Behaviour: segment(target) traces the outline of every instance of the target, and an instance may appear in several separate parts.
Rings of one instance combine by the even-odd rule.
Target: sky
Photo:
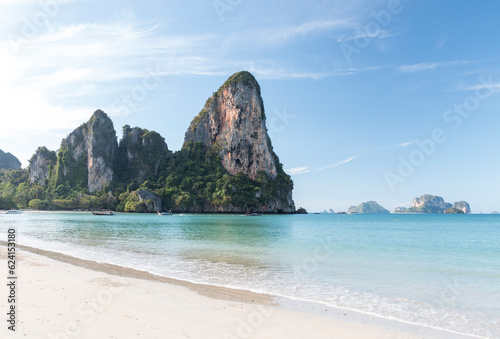
[[[500,211],[499,140],[500,114],[500,45],[498,41],[500,5],[497,1],[373,0],[334,1],[254,0],[161,1],[93,0],[0,0],[0,148],[17,156],[25,167],[39,145],[57,151],[62,139],[91,116],[96,109],[103,109],[112,119],[119,138],[124,124],[156,131],[164,137],[170,149],[175,151],[181,148],[187,127],[206,101],[231,74],[244,70],[250,71],[260,83],[267,117],[267,125],[275,151],[294,182],[294,202],[312,212],[328,209],[341,210],[373,199],[392,212],[398,206],[410,207],[414,197],[429,194],[441,196],[448,202],[464,200],[470,203],[473,213]]]

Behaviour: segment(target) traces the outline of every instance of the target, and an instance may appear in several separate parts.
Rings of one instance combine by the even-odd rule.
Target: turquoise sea
[[[129,214],[100,217],[85,213],[25,213],[21,215],[0,215],[0,225],[6,241],[8,227],[17,229],[17,243],[97,261],[116,264],[182,280],[237,288],[312,301],[414,323],[487,338],[500,338],[500,215],[372,215],[366,214],[344,215],[331,214],[311,215],[266,215],[258,217],[249,217],[237,215],[178,215],[168,216]]]

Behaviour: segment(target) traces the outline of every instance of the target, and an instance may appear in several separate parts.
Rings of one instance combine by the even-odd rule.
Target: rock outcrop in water
[[[51,171],[55,166],[57,162],[57,157],[56,152],[50,151],[45,147],[39,147],[29,162],[30,163],[29,168],[30,182],[43,186],[44,186],[47,179],[49,178]]]
[[[369,201],[367,202],[361,203],[360,205],[356,206],[350,206],[348,210],[349,213],[354,213],[352,212],[359,213],[389,213],[391,212],[381,206],[375,201]]]
[[[462,213],[469,214],[471,213],[471,209],[469,204],[465,201],[461,201],[459,202],[455,202],[452,207],[460,210],[464,212]]]
[[[92,116],[88,122],[82,125],[71,133],[62,142],[57,157],[57,164],[55,170],[55,186],[62,184],[73,187],[87,188],[90,192],[99,191],[107,184],[111,182],[113,178],[113,166],[114,158],[117,148],[117,144],[116,133],[111,119],[101,110],[97,110]]]
[[[448,203],[445,202],[443,198],[438,196],[434,196],[426,194],[427,195],[424,195],[419,198],[414,198],[413,203],[413,207],[417,209],[426,209],[438,211],[443,211],[447,209],[452,207],[452,204]]]
[[[0,150],[0,169],[12,169],[16,170],[20,169],[22,164],[21,163],[18,158],[13,155],[10,153],[5,153],[4,151]]]
[[[453,211],[450,208],[455,208],[464,212],[465,213],[470,213],[470,207],[468,203],[464,201],[457,202],[453,205],[444,201],[442,197],[425,194],[419,198],[414,198],[413,202],[413,206],[409,208],[399,208],[394,212],[415,213],[443,213],[447,210]]]
[[[447,209],[443,212],[446,214],[464,214],[464,212],[460,209],[453,207]]]

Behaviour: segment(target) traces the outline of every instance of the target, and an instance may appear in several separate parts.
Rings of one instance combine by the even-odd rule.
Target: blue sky
[[[252,72],[261,85],[269,129],[275,150],[295,182],[294,197],[297,205],[312,211],[347,209],[364,201],[375,200],[392,211],[397,206],[410,206],[412,198],[427,193],[442,196],[448,203],[466,199],[474,212],[500,210],[499,152],[498,131],[500,124],[500,45],[496,38],[500,29],[500,4],[496,1],[340,1],[251,1],[247,0],[185,1],[4,0],[0,4],[0,84],[1,102],[0,149],[15,154],[25,165],[38,146],[56,150],[63,138],[100,108],[111,116],[119,136],[123,125],[138,126],[159,132],[173,151],[181,147],[185,131],[206,100],[231,74],[243,70]]]

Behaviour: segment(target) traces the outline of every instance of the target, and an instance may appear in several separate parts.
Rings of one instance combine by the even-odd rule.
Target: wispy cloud
[[[353,156],[346,159],[331,165],[329,165],[322,167],[321,167],[316,170],[323,170],[328,169],[335,168],[342,165],[346,164],[352,161],[358,157],[355,156]]]
[[[269,44],[282,43],[301,37],[304,37],[311,34],[323,32],[328,30],[339,29],[343,29],[351,26],[352,25],[351,21],[343,19],[345,20],[321,20],[305,22],[300,24],[281,27],[275,27],[271,30],[268,29],[260,31],[259,34],[261,41]]]
[[[406,147],[413,144],[415,142],[411,141],[413,142],[407,142],[401,143],[395,146],[396,147]]]
[[[410,142],[405,142],[389,146],[365,151],[365,152],[360,155],[353,156],[330,165],[328,165],[316,168],[306,167],[307,166],[288,169],[286,170],[293,175],[306,173],[315,171],[319,171],[336,168],[343,165],[347,164],[355,160],[363,157],[371,153],[375,152],[386,151],[397,148],[407,147],[415,143],[412,141]]]
[[[349,158],[338,162],[334,164],[329,165],[317,168],[313,168],[305,166],[286,169],[286,172],[290,173],[291,175],[295,175],[307,173],[315,171],[320,171],[328,169],[332,169],[348,163],[352,161],[358,157],[354,156],[353,157],[349,157]]]
[[[410,65],[406,65],[400,66],[398,67],[399,71],[409,73],[417,72],[427,70],[434,69],[441,65],[437,62],[433,62],[435,63],[421,63]]]
[[[337,41],[338,43],[347,42],[355,40],[374,39],[382,39],[400,36],[402,34],[400,33],[390,32],[383,30],[379,30],[372,34],[363,33],[356,35],[345,37],[338,38]]]
[[[246,69],[259,76],[259,78],[266,79],[316,79],[314,80],[332,77],[351,75],[363,72],[375,71],[388,68],[390,66],[384,65],[377,66],[357,67],[339,68],[331,71],[319,72],[295,71],[280,67],[262,67],[254,65],[250,65],[248,66],[243,64],[242,68]]]
[[[320,167],[316,168],[304,167],[298,167],[286,170],[293,174],[298,174],[305,173],[313,171],[321,171],[338,167],[349,163],[354,160],[359,159],[371,153],[375,152],[388,151],[397,148],[403,147],[407,147],[414,144],[414,141],[410,141],[408,142],[404,142],[390,146],[369,150],[364,152],[359,155],[356,155],[340,161],[333,164]]]
[[[303,174],[304,173],[308,173],[309,171],[308,167],[295,167],[297,168],[286,169],[287,172],[293,175]]]
[[[408,73],[412,73],[424,71],[438,68],[443,67],[447,67],[457,65],[461,65],[471,63],[471,61],[465,60],[459,60],[455,61],[437,62],[420,63],[407,65],[403,65],[396,68],[401,72]]]
[[[500,82],[492,82],[488,83],[485,83],[473,85],[464,85],[459,87],[458,90],[461,91],[471,91],[487,89],[491,91],[493,93],[499,92],[500,90]]]
[[[389,66],[383,65],[379,66],[356,67],[350,67],[343,69],[338,69],[330,73],[330,76],[339,75],[350,75],[362,72],[366,72],[379,70],[387,68]]]

